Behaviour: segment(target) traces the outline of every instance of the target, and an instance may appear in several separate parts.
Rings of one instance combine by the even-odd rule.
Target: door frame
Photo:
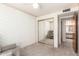
[[[58,43],[59,47],[62,43],[61,40],[62,42],[62,36],[61,31],[62,33],[61,29],[62,31],[61,24],[62,18],[66,17],[65,18],[67,17],[71,17],[75,15],[79,16],[78,15],[78,11],[74,11],[74,12],[65,13],[58,15],[58,30],[59,28],[58,33]],[[77,54],[78,50],[78,17],[75,18],[77,18],[76,21],[76,41],[77,39],[76,47],[76,51],[75,51]]]

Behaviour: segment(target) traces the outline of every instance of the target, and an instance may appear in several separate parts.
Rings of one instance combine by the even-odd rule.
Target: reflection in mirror
[[[54,36],[53,30],[54,32],[54,21],[51,19],[47,19],[49,20],[40,21],[39,24],[39,42],[41,42],[41,43],[53,46],[53,43],[54,39],[52,38],[54,38],[53,34]]]

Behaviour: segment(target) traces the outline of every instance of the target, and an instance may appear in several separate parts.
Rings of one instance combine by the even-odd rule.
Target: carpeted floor
[[[40,43],[45,43],[43,44],[51,45],[53,48],[54,44],[54,39],[43,39],[45,40],[41,40]]]
[[[60,48],[53,48],[52,46],[40,43],[36,43],[36,44],[31,45],[22,49],[21,50],[21,56],[76,56],[76,55],[73,50],[72,48],[65,47],[61,46]]]

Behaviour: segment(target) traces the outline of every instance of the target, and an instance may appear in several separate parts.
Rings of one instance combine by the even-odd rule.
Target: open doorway
[[[61,26],[62,32],[61,33],[62,37],[62,41],[61,39],[62,43],[66,44],[65,45],[65,47],[72,48],[74,46],[72,44],[74,37],[73,35],[75,34],[75,20],[74,19],[70,19],[68,20],[62,20],[61,22]]]
[[[78,51],[78,38],[77,33],[78,35],[77,31],[78,33],[77,27],[78,29],[77,25],[78,26],[77,22],[78,18],[77,20],[77,14],[74,12],[70,12],[72,13],[66,13],[59,16],[59,45],[63,47],[73,49],[73,51],[77,53]]]
[[[41,43],[46,44],[52,46],[54,46],[54,36],[53,38],[54,32],[53,34],[54,28],[54,23],[53,19],[45,19],[47,20],[43,20],[38,22],[39,26],[38,25],[39,29],[39,40],[37,40]]]

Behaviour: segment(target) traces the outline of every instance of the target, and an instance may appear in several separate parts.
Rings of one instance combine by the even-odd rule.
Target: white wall
[[[24,47],[31,44],[35,43],[37,41],[35,35],[36,35],[35,31],[36,33],[36,23],[37,25],[35,18],[36,20],[36,18],[30,15],[24,13],[20,11],[10,7],[6,6],[2,4],[0,4],[0,42],[2,46],[4,46],[10,44],[15,43],[19,46]]]

